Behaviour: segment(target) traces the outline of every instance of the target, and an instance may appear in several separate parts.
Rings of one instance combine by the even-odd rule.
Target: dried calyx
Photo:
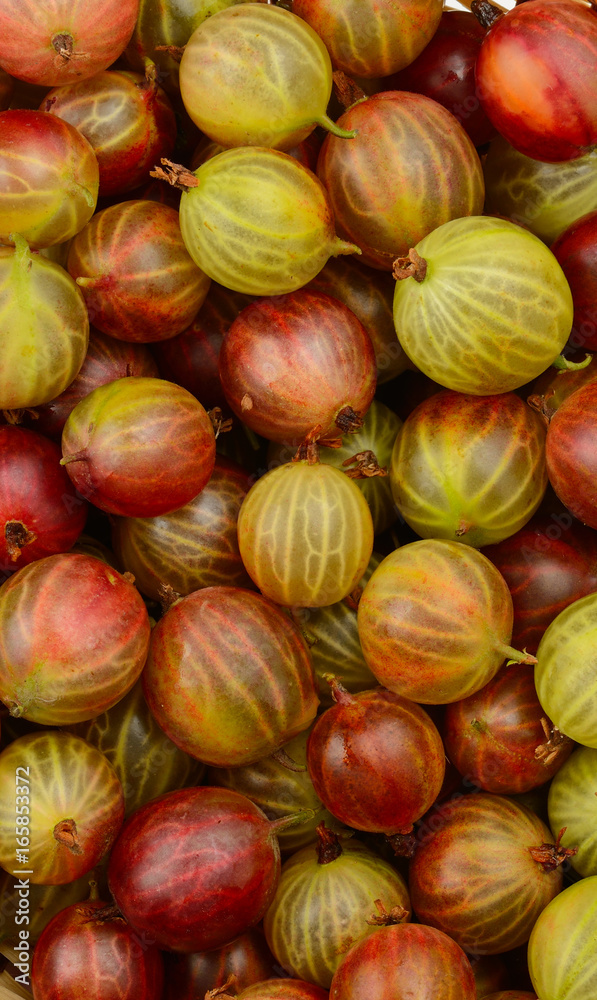
[[[408,911],[402,905],[397,905],[387,912],[382,900],[378,899],[374,901],[377,911],[377,915],[372,915],[367,921],[368,925],[379,926],[390,926],[403,922],[408,915]]]
[[[172,186],[184,192],[192,188],[200,186],[195,174],[180,164],[176,164],[166,158],[160,158],[161,167],[156,167],[150,172],[150,176],[156,179],[164,180]]]
[[[419,283],[425,279],[427,271],[427,262],[424,258],[420,256],[415,248],[410,248],[407,256],[400,257],[395,260],[393,266],[393,277],[397,280],[403,280],[412,277]]]
[[[574,742],[569,737],[560,732],[558,728],[551,725],[547,718],[542,717],[541,721],[541,725],[546,738],[545,742],[536,747],[535,752],[535,758],[540,761],[547,767],[567,748]]]
[[[578,851],[578,847],[570,848],[566,848],[561,845],[561,839],[566,830],[566,826],[560,830],[555,844],[545,843],[537,847],[530,847],[529,852],[532,858],[542,867],[545,872],[551,872],[570,857],[575,855]]]
[[[370,478],[379,476],[384,477],[388,475],[387,468],[380,466],[375,453],[370,450],[364,450],[347,459],[342,463],[343,467],[347,467],[346,475],[352,479],[359,479]]]
[[[331,830],[326,828],[324,820],[317,826],[316,831],[318,839],[316,846],[316,850],[319,864],[324,865],[332,862],[342,855],[343,851],[340,842],[339,837]]]

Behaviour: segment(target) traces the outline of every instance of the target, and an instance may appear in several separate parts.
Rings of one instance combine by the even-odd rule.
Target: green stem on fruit
[[[301,773],[307,771],[307,766],[303,765],[297,764],[282,747],[271,754],[271,757],[279,763],[284,768],[294,773]]]
[[[317,826],[316,831],[318,839],[316,846],[316,850],[318,859],[318,864],[324,865],[332,862],[342,855],[343,852],[338,835],[326,827],[324,820]]]
[[[568,360],[562,355],[558,355],[552,363],[551,367],[553,367],[560,372],[581,370],[589,366],[594,355],[587,353],[584,360],[581,362],[576,363]]]
[[[315,119],[316,124],[319,125],[332,134],[337,137],[350,139],[356,137],[357,131],[353,129],[349,130],[344,129],[337,125],[327,114],[324,114]]]
[[[355,253],[360,256],[362,252],[360,248],[354,244],[343,240],[339,237],[337,237],[331,242],[330,249],[330,255],[335,256],[346,255]]]
[[[345,688],[334,674],[330,673],[323,674],[323,679],[330,685],[333,699],[337,704],[346,705],[351,704],[354,700],[354,696]]]
[[[286,816],[270,822],[270,830],[275,836],[279,836],[280,833],[287,829],[300,824],[305,823],[313,819],[316,814],[315,810],[308,808],[292,815]]]
[[[498,647],[501,652],[503,652],[505,657],[508,657],[506,666],[517,664],[526,664],[533,665],[537,663],[537,659],[534,655],[527,653],[526,649],[519,651],[509,646],[500,644]]]

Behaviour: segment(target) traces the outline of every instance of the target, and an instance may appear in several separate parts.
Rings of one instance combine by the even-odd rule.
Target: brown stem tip
[[[35,533],[29,531],[22,521],[7,521],[5,527],[5,538],[7,550],[11,562],[16,562],[20,556],[23,547],[35,541],[37,537]]]
[[[419,283],[425,279],[427,271],[427,261],[419,255],[415,248],[411,248],[406,257],[400,257],[395,260],[393,266],[393,277],[397,280],[403,280],[412,276]]]
[[[221,408],[216,406],[207,412],[213,427],[216,440],[220,434],[231,431],[233,424],[233,418],[224,418]]]
[[[158,588],[158,596],[161,606],[163,614],[164,614],[174,606],[178,601],[182,599],[180,594],[176,592],[170,584],[161,583]]]
[[[372,915],[367,921],[368,924],[374,926],[388,926],[397,924],[403,922],[408,915],[408,911],[402,905],[397,905],[389,911],[387,911],[382,901],[377,898],[375,905],[378,912],[377,915]]]
[[[360,601],[363,592],[363,588],[358,585],[355,589],[344,598],[344,603],[348,605],[352,610],[357,611],[359,606]]]
[[[497,18],[501,16],[504,12],[501,8],[496,6],[485,0],[472,0],[470,7],[471,12],[473,13],[482,27],[489,28]]]
[[[340,104],[346,109],[367,99],[367,95],[355,81],[342,71],[337,70],[333,74],[333,87],[334,95]]]
[[[58,822],[53,829],[53,836],[58,842],[66,847],[74,854],[79,855],[83,853],[79,843],[76,824],[72,817]]]
[[[175,62],[180,63],[185,50],[186,46],[162,45],[155,47],[154,52],[166,52]]]
[[[324,820],[316,828],[318,840],[316,848],[319,864],[328,864],[340,857],[343,852],[338,836],[331,830],[326,828]]]
[[[395,856],[413,858],[416,850],[416,839],[413,833],[399,833],[392,835],[388,835],[386,839],[394,851]]]
[[[541,865],[545,872],[550,872],[554,870],[568,858],[575,855],[578,851],[578,847],[570,848],[561,847],[561,839],[566,830],[566,826],[560,830],[555,844],[544,843],[538,847],[532,847],[528,849],[534,861]]]
[[[379,476],[383,477],[387,476],[387,469],[379,465],[376,455],[371,450],[367,450],[358,453],[342,462],[343,467],[354,466],[354,468],[347,469],[346,474],[350,479],[362,479],[375,477]]]
[[[535,758],[540,761],[547,767],[563,753],[565,749],[569,747],[573,744],[573,740],[561,733],[559,729],[551,725],[547,718],[542,717],[541,724],[546,740],[543,744],[538,745],[535,750]]]
[[[221,986],[206,992],[204,1000],[231,1000],[236,1000],[230,993],[226,992],[230,987],[234,988],[236,993],[236,985],[237,981],[234,973],[231,973],[226,982]]]
[[[359,429],[363,423],[363,419],[351,406],[347,405],[340,410],[337,415],[335,420],[335,424],[343,434],[352,433]]]
[[[69,33],[59,33],[52,37],[51,43],[58,55],[66,61],[68,61],[72,58],[74,47],[73,36]]]
[[[297,451],[292,460],[293,462],[306,461],[310,465],[319,464],[319,443],[322,427],[318,424],[309,432],[299,446]]]
[[[150,176],[156,179],[163,180],[172,186],[184,192],[199,186],[199,182],[195,175],[185,167],[175,163],[165,158],[160,158],[161,167],[156,167],[150,172]]]

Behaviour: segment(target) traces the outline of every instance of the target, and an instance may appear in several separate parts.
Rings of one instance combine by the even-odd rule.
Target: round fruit
[[[195,397],[177,385],[160,379],[143,377],[125,377],[100,386],[79,402],[68,417],[62,435],[62,463],[79,492],[102,510],[125,517],[154,517],[177,510],[197,496],[209,480],[215,463],[215,435],[209,416]]]
[[[262,592],[273,601],[286,606],[319,607],[333,604],[350,594],[360,579],[370,559],[373,547],[373,529],[371,515],[365,499],[354,483],[342,472],[328,465],[302,460],[285,464],[267,473],[252,486],[242,505],[238,522],[239,549],[247,571]]]
[[[553,900],[540,915],[533,929],[528,950],[529,970],[533,986],[542,1000],[592,1000],[597,991],[597,966],[594,960],[595,940],[597,936],[597,876],[593,876],[568,887]],[[558,942],[558,947],[553,947],[554,942]]]
[[[110,849],[122,824],[124,813],[124,798],[121,784],[114,770],[102,753],[77,736],[59,731],[47,730],[30,733],[15,740],[0,754],[0,865],[12,872],[15,867],[29,869],[30,882],[53,885],[71,882],[90,871]],[[15,863],[15,851],[22,852],[27,862]]]
[[[454,220],[434,230],[397,264],[394,316],[398,337],[408,356],[426,375],[448,388],[478,396],[511,391],[540,374],[554,361],[567,341],[572,326],[573,306],[569,285],[555,257],[536,236],[507,220],[479,216]]]
[[[565,847],[577,847],[577,851],[570,859],[571,866],[583,877],[597,875],[597,748],[578,747],[560,769],[552,781],[549,789],[548,802],[549,823],[556,835],[564,828],[561,841]]]

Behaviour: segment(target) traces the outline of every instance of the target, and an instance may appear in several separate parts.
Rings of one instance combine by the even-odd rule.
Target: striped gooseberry
[[[36,946],[31,967],[31,983],[36,1000],[53,1000],[60,995],[73,997],[87,994],[88,1000],[97,1000],[101,997],[122,1000],[160,1000],[164,981],[163,958],[156,946],[147,939],[141,939],[119,915],[106,916],[105,911],[109,904],[92,896],[89,900],[66,907],[47,925]]]
[[[94,75],[112,64],[123,51],[133,30],[139,9],[139,0],[81,0],[75,4],[70,0],[53,0],[40,6],[37,0],[3,0],[0,12],[0,63],[7,72],[18,79],[48,87],[59,86]]]
[[[514,390],[544,371],[557,357],[568,339],[572,325],[573,307],[570,287],[556,258],[537,236],[506,219],[479,216],[454,219],[438,227],[396,262],[394,317],[397,334],[406,354],[425,374],[449,389],[477,395],[490,395]]]
[[[407,888],[403,878],[390,864],[357,840],[342,840],[321,822],[317,828],[318,839],[316,844],[303,848],[284,863],[276,893],[264,918],[264,929],[269,946],[281,966],[292,975],[328,989],[335,971],[343,957],[350,947],[376,931],[376,922],[371,901],[380,901],[386,911],[397,911],[397,919],[409,920],[410,904]]]
[[[319,272],[331,255],[359,252],[356,246],[336,236],[332,211],[326,189],[314,174],[288,154],[272,149],[257,147],[238,147],[220,153],[201,165],[194,173],[166,164],[166,171],[154,171],[153,175],[165,175],[184,188],[180,205],[180,225],[185,245],[197,266],[214,280],[232,290],[260,296],[279,295],[300,289]]]
[[[376,366],[373,345],[363,325],[347,306],[328,295],[301,289],[287,295],[264,298],[247,305],[235,319],[224,337],[219,357],[219,373],[228,404],[235,414],[253,431],[271,440],[299,442],[319,424],[322,438],[336,437],[359,426],[372,401],[376,385]]]
[[[394,1000],[410,1000],[415,997],[419,1000],[476,1000],[477,994],[473,972],[466,954],[450,937],[432,927],[418,924],[400,923],[382,927],[350,949],[336,971],[330,987],[329,1000],[387,1000],[389,995]]]
[[[18,233],[34,249],[44,248],[68,241],[86,225],[92,216],[97,204],[99,179],[99,167],[93,148],[85,136],[71,124],[39,111],[15,109],[0,113],[0,243],[14,244],[13,234]]]
[[[328,52],[319,35],[301,18],[283,8],[257,3],[244,3],[227,7],[201,22],[188,40],[180,63],[179,80],[182,99],[190,117],[203,133],[224,147],[255,146],[289,150],[304,140],[318,124],[339,136],[351,137],[355,134],[337,127],[326,113],[332,89],[332,66]]]
[[[550,828],[558,834],[562,829],[561,843],[566,847],[576,847],[577,851],[570,859],[571,866],[583,877],[597,875],[597,798],[595,794],[595,776],[597,772],[597,749],[589,747],[579,746],[563,764],[550,784],[547,805]]]
[[[144,691],[151,711],[160,726],[175,744],[193,756],[213,766],[234,767],[252,763],[272,753],[308,726],[315,716],[318,702],[309,654],[298,629],[281,610],[260,594],[234,587],[214,586],[198,590],[175,602],[154,628],[147,662],[143,675]]]
[[[215,437],[211,420],[199,401],[183,388],[162,379],[132,376],[117,379],[94,390],[77,404],[66,421],[62,437],[62,463],[79,492],[103,511],[126,517],[153,517],[173,511],[191,501],[209,481],[215,463]]]
[[[148,67],[144,76],[124,70],[111,70],[99,73],[88,79],[50,90],[43,101],[40,109],[72,125],[88,140],[96,155],[99,168],[99,193],[101,197],[127,192],[149,179],[149,171],[162,156],[169,156],[173,149],[176,137],[176,121],[174,111],[166,95],[157,82],[155,68]]]
[[[241,560],[238,544],[237,523],[239,510],[250,485],[249,475],[237,465],[217,456],[210,480],[195,498],[174,512],[155,517],[118,518],[114,520],[112,535],[114,549],[124,567],[133,574],[137,588],[154,600],[160,600],[162,586],[170,586],[181,597],[203,587],[220,585],[251,587],[251,581]]]
[[[557,615],[545,631],[538,648],[535,672],[535,684],[540,703],[557,728],[569,738],[586,746],[597,749],[597,694],[595,690],[595,679],[597,663],[597,594],[593,593],[575,601]]]
[[[386,77],[411,63],[432,38],[441,17],[441,4],[436,0],[427,0],[417,3],[410,0],[395,7],[379,0],[347,0],[340,6],[333,0],[294,0],[293,11],[313,27],[326,44],[335,67],[352,76],[365,78]]]
[[[25,241],[17,235],[14,248],[0,247],[0,311],[2,315],[2,327],[0,331],[0,409],[7,410],[36,407],[51,400],[67,388],[80,370],[88,347],[89,321],[84,299],[72,278],[63,268],[39,254],[30,251]]]
[[[562,864],[571,852],[552,841],[549,829],[534,813],[505,796],[475,793],[458,797],[437,807],[433,822],[427,817],[425,837],[420,841],[409,869],[409,885],[413,910],[421,921],[450,935],[463,949],[472,954],[498,954],[514,949],[526,942],[540,913],[561,890],[563,883]]]
[[[307,765],[316,792],[323,803],[336,818],[347,825],[359,830],[384,833],[389,836],[410,834],[414,823],[431,807],[440,792],[445,772],[445,755],[439,731],[423,708],[381,687],[350,694],[332,677],[331,682],[335,704],[320,716],[312,730],[307,745]],[[337,750],[349,746],[349,752]]]
[[[259,922],[271,902],[280,876],[280,854],[276,832],[295,821],[296,817],[270,822],[259,808],[242,795],[226,789],[200,786],[167,793],[145,804],[126,821],[112,849],[108,867],[108,884],[120,911],[137,934],[148,934],[161,949],[178,952],[206,951],[227,944]]]
[[[479,214],[483,207],[484,185],[480,159],[470,139],[455,117],[438,103],[422,95],[399,91],[384,91],[354,105],[338,120],[341,127],[357,129],[357,136],[349,142],[329,134],[324,141],[318,161],[317,174],[327,189],[339,233],[361,249],[364,263],[391,272],[394,260],[443,223],[464,216]]]
[[[597,381],[592,381],[583,385],[566,398],[551,417],[548,428],[546,443],[546,459],[549,479],[558,497],[575,517],[593,529],[597,528],[597,498],[595,490],[595,479],[597,471],[597,435],[595,425],[597,410]]]
[[[597,211],[591,211],[586,215],[584,205],[580,215],[559,237],[552,247],[552,251],[560,264],[571,287],[574,304],[574,316],[573,329],[570,341],[573,346],[593,351],[597,349],[597,314],[595,308],[595,300],[597,296]],[[597,158],[597,150],[592,155]]]
[[[184,954],[164,953],[165,969],[165,987],[163,1000],[193,1000],[230,982],[230,975],[234,976],[235,989],[241,991],[252,984],[268,979],[280,970],[268,947],[261,926],[246,932],[228,944],[210,951]]]
[[[250,576],[264,595],[282,606],[321,607],[336,603],[351,593],[365,571],[373,550],[373,525],[367,502],[354,482],[341,471],[323,463],[302,459],[279,466],[262,476],[249,490],[239,513],[238,534],[241,557]]]
[[[44,725],[64,725],[90,719],[110,708],[130,690],[140,674],[146,659],[150,636],[149,617],[141,596],[131,582],[98,558],[80,553],[62,553],[39,559],[17,571],[0,589],[0,698],[15,717],[23,717]]]
[[[528,965],[532,984],[541,1000],[592,1000],[597,990],[597,968],[594,958],[594,943],[597,932],[597,876],[592,876],[570,885],[552,900],[539,916],[533,928],[528,947]],[[558,942],[558,948],[553,947],[553,942]]]
[[[358,629],[365,660],[380,683],[406,698],[426,704],[446,704],[457,701],[479,690],[490,681],[506,658],[534,664],[535,658],[510,646],[513,617],[512,600],[505,580],[489,560],[475,549],[460,542],[438,539],[427,539],[406,544],[386,557],[371,577],[364,590],[358,607]]]
[[[68,270],[83,293],[93,324],[102,332],[118,339],[147,343],[167,339],[180,333],[191,323],[209,291],[210,279],[195,264],[186,249],[180,231],[178,213],[172,207],[149,200],[135,199],[111,206],[98,212],[71,243],[67,262]]]
[[[396,439],[391,459],[390,478],[393,497],[401,515],[421,538],[449,538],[476,547],[498,542],[519,530],[539,507],[547,486],[547,473],[545,461],[546,422],[514,393],[478,396],[446,390],[435,394],[421,403],[407,418]]]
[[[19,866],[32,869],[30,882],[54,885],[68,883],[89,872],[110,849],[122,824],[124,813],[124,798],[121,784],[112,766],[100,751],[73,734],[52,730],[31,732],[14,740],[0,755],[0,864],[9,871],[15,867],[15,848],[24,849],[29,863]],[[18,806],[28,800],[29,808],[27,815]]]

